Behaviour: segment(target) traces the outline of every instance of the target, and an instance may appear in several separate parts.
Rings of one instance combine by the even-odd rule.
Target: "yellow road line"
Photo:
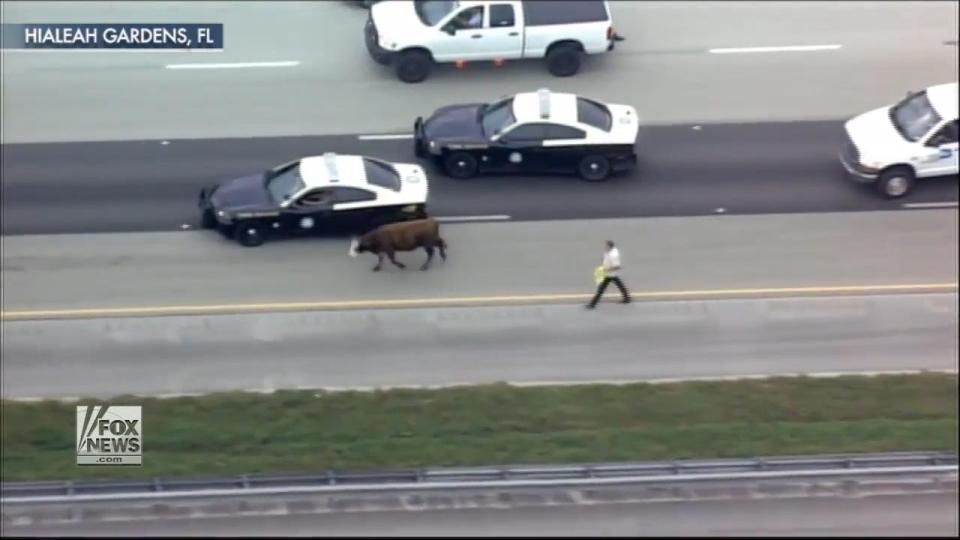
[[[0,312],[0,320],[21,320],[61,318],[84,318],[130,316],[188,315],[194,314],[239,313],[392,308],[445,307],[469,305],[528,304],[588,300],[593,293],[559,294],[397,299],[240,304],[190,305],[168,306],[10,311]],[[636,292],[630,294],[637,299],[653,299],[664,300],[686,298],[742,297],[777,295],[791,296],[808,295],[928,292],[949,292],[958,290],[958,283],[946,283],[805,287],[726,289]]]

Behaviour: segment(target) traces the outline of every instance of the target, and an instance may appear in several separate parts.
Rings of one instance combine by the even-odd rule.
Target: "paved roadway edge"
[[[411,492],[373,493],[367,492],[314,494],[304,493],[285,497],[243,496],[227,498],[217,497],[181,501],[169,500],[163,503],[127,501],[118,504],[87,506],[83,503],[3,505],[3,524],[5,528],[35,525],[76,525],[81,523],[186,520],[201,518],[224,518],[378,512],[402,512],[407,511],[527,508],[560,506],[684,503],[719,501],[747,501],[819,499],[858,499],[894,496],[957,495],[956,465],[948,472],[880,477],[871,479],[859,479],[845,471],[848,477],[712,482],[701,482],[694,485],[678,485],[665,479],[658,485],[637,486],[621,485],[596,485],[535,488],[438,489],[428,493]]]
[[[112,317],[145,317],[258,313],[300,311],[337,311],[362,309],[425,308],[549,304],[582,302],[591,298],[593,293],[555,294],[391,299],[240,304],[180,305],[71,309],[0,311],[0,320],[9,322],[35,320],[107,318]],[[726,299],[765,297],[792,297],[846,295],[948,293],[958,291],[958,283],[939,283],[862,285],[727,289],[686,290],[631,292],[632,298],[650,301]]]
[[[231,391],[231,393],[260,394],[273,394],[279,390],[288,391],[311,391],[319,393],[374,392],[388,390],[434,390],[482,386],[492,384],[500,384],[518,388],[599,385],[619,386],[638,384],[673,384],[685,382],[726,382],[780,378],[832,378],[852,376],[863,377],[930,374],[959,375],[960,369],[915,369],[908,370],[858,371],[772,373],[733,375],[705,376],[640,379],[609,379],[566,381],[500,381],[496,383],[483,383],[467,382],[419,385],[345,386],[298,386],[290,388],[250,388]],[[191,397],[201,397],[224,392],[183,392],[159,394],[123,394],[124,397],[151,399],[173,399]],[[50,401],[73,403],[92,398],[74,396],[64,397],[3,397],[0,401],[32,403]],[[101,401],[109,401],[115,397]]]

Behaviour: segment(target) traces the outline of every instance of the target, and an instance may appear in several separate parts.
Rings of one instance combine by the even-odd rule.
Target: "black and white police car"
[[[369,157],[327,153],[320,156],[306,157],[283,164],[259,174],[228,180],[201,191],[199,200],[204,228],[215,229],[245,246],[259,246],[269,235],[335,232],[359,233],[365,232],[385,223],[425,217],[429,186],[427,176],[421,167],[415,164],[391,163]]]
[[[528,174],[551,173],[575,173],[587,181],[605,181],[611,173],[629,170],[636,166],[637,158],[635,148],[640,127],[636,111],[632,106],[605,103],[573,94],[551,92],[547,88],[533,92],[520,93],[489,104],[461,104],[444,107],[425,120],[419,116],[414,124],[416,154],[420,157],[429,156],[451,177],[463,179],[484,173],[509,173]]]

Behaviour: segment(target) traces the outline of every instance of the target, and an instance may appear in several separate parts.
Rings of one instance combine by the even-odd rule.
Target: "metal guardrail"
[[[290,494],[357,491],[392,491],[438,489],[503,488],[711,481],[846,477],[881,475],[957,474],[959,457],[955,453],[911,452],[906,453],[782,457],[711,460],[688,460],[663,462],[615,463],[579,465],[439,468],[367,472],[328,472],[308,475],[246,475],[231,477],[121,481],[57,481],[0,483],[0,504],[131,500]]]

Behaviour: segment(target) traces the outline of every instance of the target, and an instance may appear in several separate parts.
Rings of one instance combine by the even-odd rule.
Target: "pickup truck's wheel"
[[[262,228],[258,225],[251,223],[238,223],[234,232],[234,237],[237,242],[246,247],[255,247],[263,244],[264,240]]]
[[[217,227],[217,221],[214,214],[213,209],[208,208],[203,211],[202,216],[201,224],[202,228],[207,229],[213,229]]]
[[[444,161],[444,169],[449,176],[459,179],[467,179],[475,176],[478,170],[478,163],[476,158],[472,155],[466,152],[453,152],[446,157]]]
[[[551,74],[558,77],[565,77],[574,75],[578,72],[580,65],[580,53],[577,48],[572,45],[559,45],[549,50],[546,58],[548,69]]]
[[[408,83],[417,83],[426,79],[429,74],[432,62],[428,54],[422,51],[405,51],[398,56],[396,63],[396,69],[397,77],[401,80]]]
[[[607,179],[611,171],[611,166],[609,161],[606,157],[599,155],[591,155],[582,158],[579,164],[578,169],[579,176],[586,181],[595,182],[603,181]]]
[[[882,172],[875,185],[881,194],[888,198],[898,198],[902,197],[908,193],[912,187],[915,181],[914,175],[910,169],[905,167],[895,167]]]

